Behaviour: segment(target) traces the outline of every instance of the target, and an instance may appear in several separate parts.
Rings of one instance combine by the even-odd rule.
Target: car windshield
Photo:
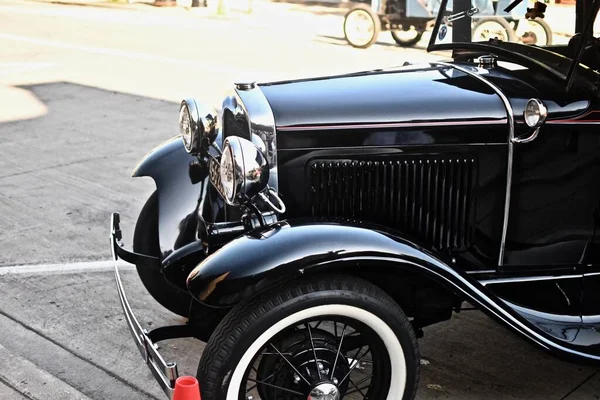
[[[437,18],[430,42],[429,50],[469,48],[487,44],[534,59],[555,70],[566,79],[571,71],[580,46],[581,33],[578,34],[577,28],[583,31],[582,27],[576,27],[576,3],[572,0],[565,0],[549,3],[524,0],[520,2],[511,0],[424,0],[431,14]],[[600,70],[599,46],[595,45],[592,51],[583,52],[579,61],[593,70]],[[600,21],[594,16],[593,37],[600,37]],[[591,9],[596,9],[595,4]]]

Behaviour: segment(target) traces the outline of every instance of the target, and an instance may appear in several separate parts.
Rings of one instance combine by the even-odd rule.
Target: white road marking
[[[202,62],[161,56],[150,54],[137,52],[130,50],[119,50],[110,48],[89,46],[62,42],[43,39],[25,36],[16,35],[8,33],[0,33],[0,39],[51,47],[102,55],[155,62],[159,62],[178,65],[188,66],[196,68],[200,68],[206,71],[217,73],[241,73],[239,69],[230,68],[222,66],[212,66]]]
[[[46,264],[23,265],[0,267],[0,276],[7,275],[27,274],[38,275],[65,274],[87,272],[100,272],[109,271],[114,268],[114,261],[110,260],[105,260],[103,261],[80,262],[74,263]],[[120,270],[127,270],[135,268],[133,265],[122,261],[117,261]]]

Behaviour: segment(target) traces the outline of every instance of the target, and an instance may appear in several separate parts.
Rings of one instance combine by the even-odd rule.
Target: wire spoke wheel
[[[418,386],[419,366],[418,344],[411,323],[397,303],[379,288],[368,282],[355,277],[332,275],[294,281],[276,291],[266,293],[238,305],[226,315],[207,343],[198,367],[197,376],[201,383],[202,396],[214,400],[375,400],[413,400]]]
[[[313,398],[359,400],[377,397],[377,391],[383,387],[387,388],[391,375],[389,365],[390,361],[384,344],[375,332],[363,323],[350,319],[333,316],[326,319],[316,319],[304,321],[300,324],[289,327],[272,338],[254,357],[244,376],[239,395],[239,399],[284,400],[306,400],[309,396]]]

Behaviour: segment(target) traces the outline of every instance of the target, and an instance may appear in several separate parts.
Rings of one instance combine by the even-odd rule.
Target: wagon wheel
[[[412,26],[407,30],[392,30],[391,34],[396,43],[400,46],[405,47],[410,47],[416,45],[421,39],[423,35],[423,31]]]
[[[357,48],[368,48],[377,40],[381,27],[381,22],[379,16],[366,4],[359,3],[354,6],[345,16],[343,28],[345,37],[349,44]]]
[[[545,20],[537,18],[533,20],[525,20],[521,21],[516,30],[517,34],[522,42],[526,44],[532,44],[540,46],[545,46],[552,45],[553,41],[553,34],[551,28]]]
[[[518,42],[517,37],[514,31],[508,22],[504,18],[496,17],[489,17],[487,18],[482,18],[477,21],[473,27],[472,32],[472,41],[486,41],[496,38],[505,42]]]

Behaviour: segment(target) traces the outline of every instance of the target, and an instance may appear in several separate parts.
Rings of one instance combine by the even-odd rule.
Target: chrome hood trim
[[[258,85],[236,85],[234,91],[224,100],[222,108],[222,114],[226,108],[232,112],[236,120],[244,120],[247,122],[249,135],[246,139],[250,140],[256,145],[263,150],[269,166],[270,174],[268,185],[273,189],[278,190],[277,158],[277,143],[275,121],[272,109],[263,92]],[[219,136],[218,141],[221,146],[224,139],[227,135],[224,131]]]
[[[480,69],[473,67],[469,68],[448,63],[442,62],[438,62],[433,64],[435,64],[458,70],[475,78],[485,83],[496,92],[502,101],[506,109],[509,128],[509,137],[507,138],[508,148],[507,177],[503,226],[499,256],[498,265],[503,267],[508,225],[508,221],[510,209],[513,164],[515,132],[515,124],[514,111],[509,100],[499,87],[483,77],[478,71]]]

